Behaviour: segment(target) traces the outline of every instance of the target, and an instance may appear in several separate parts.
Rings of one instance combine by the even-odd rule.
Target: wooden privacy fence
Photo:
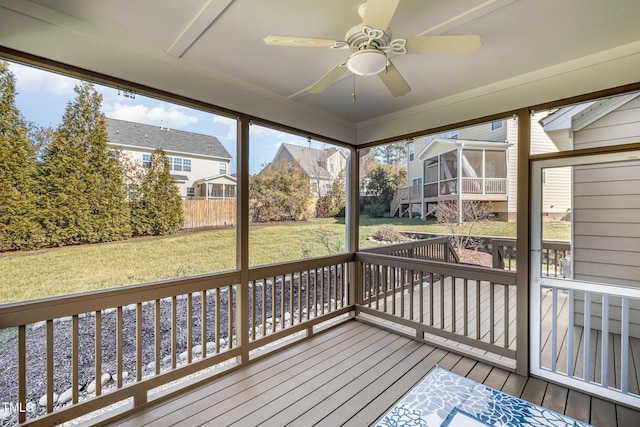
[[[236,221],[236,199],[208,199],[186,198],[182,200],[183,214],[183,228],[222,227],[220,226],[234,225]]]

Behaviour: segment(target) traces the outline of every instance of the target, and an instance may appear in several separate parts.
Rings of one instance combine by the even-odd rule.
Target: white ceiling
[[[0,0],[0,45],[239,111],[351,142],[360,143],[579,94],[640,81],[640,0],[401,0],[390,26],[394,36],[457,34],[481,34],[484,46],[474,55],[401,55],[392,59],[413,90],[403,97],[393,98],[377,77],[355,77],[348,73],[321,94],[310,94],[304,90],[349,54],[344,51],[318,48],[267,46],[262,39],[269,34],[343,39],[347,30],[362,21],[357,12],[362,0],[107,0]],[[352,100],[354,83],[357,97]]]

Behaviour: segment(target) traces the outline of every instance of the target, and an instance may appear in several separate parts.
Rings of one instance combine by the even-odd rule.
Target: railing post
[[[238,361],[241,365],[249,362],[249,257],[248,253],[249,247],[249,135],[250,118],[246,116],[239,116],[237,120],[238,183],[239,196],[236,200],[237,206],[236,267],[240,272],[240,279],[238,284],[236,297],[238,306],[236,314],[236,339],[241,351]],[[207,341],[203,336],[203,347]],[[227,337],[231,343],[232,336]],[[206,292],[203,292],[203,299]],[[231,287],[229,293],[231,297]]]
[[[502,245],[495,243],[497,242],[492,242],[492,268],[500,269],[504,269],[504,262],[503,255],[502,251],[503,249]]]
[[[517,265],[516,274],[516,346],[517,350],[516,357],[516,372],[521,375],[529,375],[529,259],[530,243],[529,239],[530,201],[530,169],[529,158],[530,154],[531,124],[530,110],[526,107],[518,111],[517,177],[517,210],[518,214],[517,223],[516,260]]]

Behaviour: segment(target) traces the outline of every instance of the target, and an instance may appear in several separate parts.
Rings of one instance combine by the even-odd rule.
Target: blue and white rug
[[[436,366],[434,370],[430,373],[402,399],[379,421],[378,426],[386,426],[471,427],[502,426],[555,426],[575,426],[586,427],[590,425],[584,423],[491,388]]]

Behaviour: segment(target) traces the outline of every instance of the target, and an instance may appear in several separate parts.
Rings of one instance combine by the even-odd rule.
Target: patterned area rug
[[[589,425],[496,390],[455,374],[437,366],[433,370],[386,414],[377,425],[382,426],[474,427],[478,426],[578,426],[585,427]]]

